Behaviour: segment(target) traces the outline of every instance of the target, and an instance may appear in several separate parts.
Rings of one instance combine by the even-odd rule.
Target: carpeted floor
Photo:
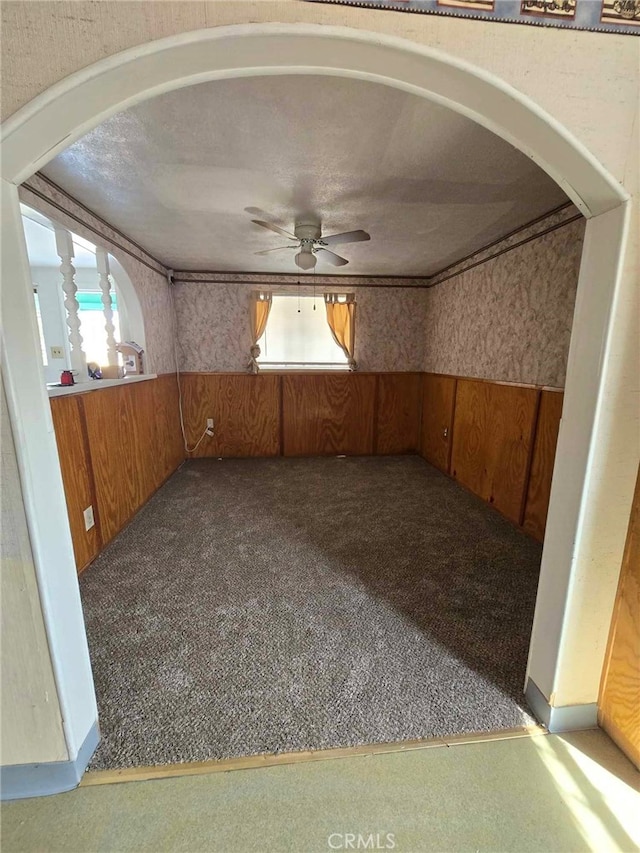
[[[500,729],[532,722],[521,695],[542,548],[487,506],[416,456],[364,458],[201,460],[186,463],[81,577],[81,589],[97,691],[103,739],[91,765],[93,769],[192,761],[259,753],[321,748]]]

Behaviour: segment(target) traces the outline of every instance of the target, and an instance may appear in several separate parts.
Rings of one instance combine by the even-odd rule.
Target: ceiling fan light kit
[[[353,242],[370,241],[370,235],[363,230],[359,230],[323,237],[321,233],[321,225],[316,222],[300,222],[296,223],[293,234],[285,230],[273,222],[263,220],[253,219],[252,223],[295,241],[293,245],[264,250],[254,253],[258,255],[264,255],[274,251],[289,249],[299,249],[294,258],[295,263],[300,269],[309,270],[315,268],[317,261],[317,256],[320,252],[320,258],[334,266],[343,266],[348,264],[348,260],[329,250],[329,246]]]
[[[307,270],[315,268],[317,263],[317,259],[311,251],[304,251],[302,250],[296,254],[294,259],[296,264],[300,269]]]

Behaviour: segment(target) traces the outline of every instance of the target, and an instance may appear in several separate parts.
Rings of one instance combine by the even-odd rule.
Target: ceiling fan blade
[[[285,249],[294,249],[298,248],[298,245],[287,246],[277,247],[270,249],[254,252],[255,255],[265,255],[275,251],[279,251]]]
[[[348,260],[342,257],[327,249],[321,247],[316,250],[318,252],[322,252],[322,258],[332,265],[337,266],[342,266],[347,264],[350,262]]]
[[[252,222],[257,225],[272,231],[290,239],[296,240],[296,236],[282,229],[278,226],[268,222],[261,220],[257,220],[253,219]]]
[[[363,230],[355,230],[357,231],[345,232],[320,238],[323,242],[330,246],[346,243],[366,241],[371,239],[369,234]]]

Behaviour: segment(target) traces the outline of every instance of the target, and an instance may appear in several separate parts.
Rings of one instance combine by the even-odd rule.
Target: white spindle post
[[[55,235],[57,252],[61,260],[60,271],[62,275],[62,285],[65,297],[64,302],[67,313],[66,321],[69,328],[69,334],[68,338],[71,346],[71,368],[76,372],[75,381],[80,382],[88,381],[86,357],[82,347],[83,340],[80,331],[79,304],[76,297],[77,289],[75,281],[75,269],[72,263],[74,255],[72,238],[70,232],[61,227],[55,227]]]
[[[108,365],[118,365],[118,358],[116,349],[115,328],[113,321],[113,311],[112,306],[110,272],[108,254],[106,250],[98,247],[96,253],[97,268],[99,275],[99,282],[102,293],[103,312],[105,320],[105,325],[107,348]]]

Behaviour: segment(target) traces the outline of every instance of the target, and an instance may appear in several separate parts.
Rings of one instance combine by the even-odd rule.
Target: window
[[[348,369],[348,358],[340,347],[335,343],[327,319],[324,296],[301,296],[293,295],[273,295],[271,308],[265,331],[258,342],[262,353],[257,360],[261,369]]]
[[[44,367],[48,367],[48,358],[43,327],[41,310],[37,287],[36,285],[33,290],[37,324],[39,334],[41,350],[42,362]]]
[[[88,363],[93,362],[103,366],[108,364],[107,343],[101,290],[82,290],[78,289],[76,295],[79,307],[79,315],[81,322],[80,330],[83,340],[83,348]],[[116,341],[120,341],[119,316],[116,290],[111,290],[111,299],[115,331],[114,336]]]

